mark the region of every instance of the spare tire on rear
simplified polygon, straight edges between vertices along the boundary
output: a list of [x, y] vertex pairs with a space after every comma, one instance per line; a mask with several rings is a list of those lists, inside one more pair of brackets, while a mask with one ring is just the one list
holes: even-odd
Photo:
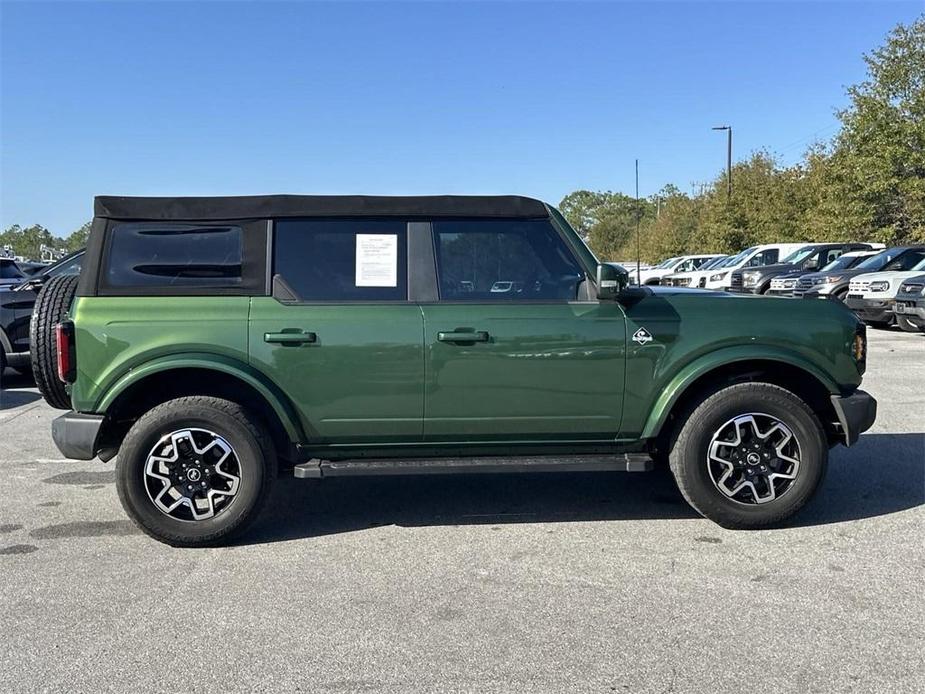
[[30, 345], [33, 376], [39, 391], [48, 403], [53, 407], [66, 410], [71, 409], [70, 399], [64, 383], [59, 379], [57, 369], [57, 346], [55, 326], [65, 318], [69, 310], [75, 294], [78, 281], [78, 276], [69, 275], [52, 278], [48, 281], [38, 294], [30, 323]]

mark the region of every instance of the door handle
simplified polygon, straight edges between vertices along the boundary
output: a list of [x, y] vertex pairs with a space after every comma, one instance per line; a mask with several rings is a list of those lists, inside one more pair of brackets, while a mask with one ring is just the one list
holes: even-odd
[[277, 343], [285, 345], [297, 345], [309, 343], [314, 343], [318, 340], [315, 332], [291, 331], [284, 331], [282, 332], [270, 332], [264, 333], [264, 341], [268, 343]]
[[453, 331], [449, 332], [437, 332], [437, 341], [454, 343], [473, 342], [488, 342], [490, 337], [488, 332], [484, 331], [467, 332], [461, 331]]

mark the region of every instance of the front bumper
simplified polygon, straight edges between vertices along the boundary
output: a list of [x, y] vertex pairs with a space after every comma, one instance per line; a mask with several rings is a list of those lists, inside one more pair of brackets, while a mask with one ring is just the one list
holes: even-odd
[[925, 328], [925, 300], [908, 297], [900, 294], [894, 306], [894, 312], [905, 317], [916, 326], [921, 328]]
[[87, 414], [70, 411], [52, 421], [52, 438], [59, 451], [67, 458], [81, 460], [90, 460], [94, 458], [99, 450], [97, 446], [100, 430], [106, 418], [102, 415]]
[[888, 322], [892, 320], [894, 299], [870, 299], [853, 297], [849, 295], [845, 300], [845, 304], [857, 314], [863, 321]]
[[770, 289], [765, 293], [767, 296], [788, 297], [793, 297], [793, 289]]
[[832, 395], [831, 400], [840, 424], [845, 445], [850, 446], [856, 443], [861, 433], [868, 430], [873, 424], [876, 418], [877, 410], [877, 401], [865, 391], [857, 390], [852, 395], [845, 397]]

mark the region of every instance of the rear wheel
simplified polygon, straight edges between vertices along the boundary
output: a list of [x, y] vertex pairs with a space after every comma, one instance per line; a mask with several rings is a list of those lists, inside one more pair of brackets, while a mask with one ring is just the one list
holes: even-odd
[[204, 546], [225, 543], [246, 529], [257, 516], [267, 497], [276, 469], [275, 451], [264, 428], [236, 403], [216, 398], [197, 396], [172, 400], [153, 408], [134, 424], [121, 446], [116, 466], [118, 494], [124, 509], [140, 529], [157, 540], [175, 546]]
[[798, 512], [815, 492], [826, 471], [828, 450], [822, 427], [815, 415], [803, 401], [787, 390], [768, 383], [747, 383], [727, 387], [704, 399], [690, 414], [674, 438], [669, 457], [672, 472], [683, 496], [699, 513], [724, 527], [735, 529], [761, 528], [778, 525]]
[[30, 346], [32, 362], [31, 366], [34, 379], [40, 393], [51, 406], [60, 409], [71, 409], [70, 398], [62, 381], [58, 378], [57, 367], [57, 349], [55, 326], [66, 317], [76, 292], [78, 276], [61, 276], [50, 279], [38, 294], [30, 323]]

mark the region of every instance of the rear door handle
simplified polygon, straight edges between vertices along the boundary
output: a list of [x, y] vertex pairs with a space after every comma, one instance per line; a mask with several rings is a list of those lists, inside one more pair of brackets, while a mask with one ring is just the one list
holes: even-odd
[[264, 333], [264, 341], [268, 343], [277, 343], [285, 345], [297, 345], [309, 343], [315, 343], [317, 340], [317, 335], [313, 332], [294, 331], [270, 332]]
[[467, 332], [463, 331], [453, 331], [449, 332], [437, 332], [437, 341], [454, 343], [473, 342], [488, 342], [490, 337], [488, 332], [484, 331]]

